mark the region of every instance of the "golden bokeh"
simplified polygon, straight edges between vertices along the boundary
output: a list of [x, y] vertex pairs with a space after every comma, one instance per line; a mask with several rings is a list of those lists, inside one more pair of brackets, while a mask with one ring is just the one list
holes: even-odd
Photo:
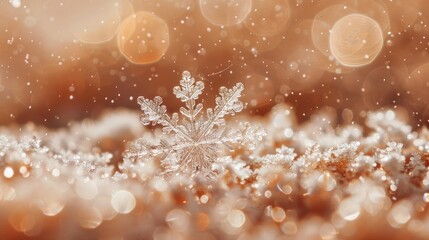
[[343, 65], [350, 67], [358, 67], [366, 65], [372, 62], [379, 54], [383, 46], [384, 39], [382, 30], [376, 21], [364, 15], [358, 14], [351, 14], [345, 16], [337, 21], [333, 26], [331, 30], [329, 39], [331, 52], [335, 58], [337, 60]]
[[123, 20], [119, 28], [117, 39], [120, 52], [131, 62], [137, 64], [148, 64], [156, 62], [161, 59], [169, 47], [170, 39], [168, 26], [166, 22], [154, 14], [147, 12], [137, 12]]

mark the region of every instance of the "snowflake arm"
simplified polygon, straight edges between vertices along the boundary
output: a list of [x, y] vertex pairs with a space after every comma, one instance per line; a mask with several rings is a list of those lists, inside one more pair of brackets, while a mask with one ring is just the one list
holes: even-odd
[[241, 93], [244, 89], [243, 83], [237, 83], [232, 89], [228, 89], [222, 86], [219, 91], [220, 96], [216, 98], [216, 106], [214, 112], [210, 107], [207, 111], [208, 120], [205, 125], [199, 138], [203, 138], [215, 125], [221, 126], [225, 124], [223, 117], [227, 114], [231, 114], [232, 115], [242, 110], [243, 106], [242, 102], [238, 100], [241, 95]]
[[196, 101], [202, 93], [204, 86], [203, 82], [199, 81], [195, 82], [194, 78], [192, 78], [189, 72], [185, 71], [182, 75], [182, 79], [180, 82], [180, 86], [173, 87], [173, 92], [176, 96], [178, 98], [183, 102], [185, 102], [186, 108], [182, 107], [180, 109], [180, 113], [187, 118], [189, 122], [182, 122], [188, 126], [187, 131], [191, 135], [197, 131], [196, 120], [197, 116], [201, 111], [203, 107], [202, 103], [196, 104]]

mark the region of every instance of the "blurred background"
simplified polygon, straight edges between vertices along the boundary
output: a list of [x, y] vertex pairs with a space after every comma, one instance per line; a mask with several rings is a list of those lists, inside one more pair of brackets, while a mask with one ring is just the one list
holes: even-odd
[[138, 110], [137, 97], [143, 95], [149, 98], [160, 95], [172, 111], [181, 104], [172, 93], [172, 87], [177, 85], [183, 70], [189, 70], [194, 77], [205, 82], [205, 104], [213, 106], [213, 98], [220, 86], [230, 87], [237, 82], [244, 82], [245, 89], [242, 99], [247, 105], [246, 111], [251, 114], [265, 114], [277, 103], [286, 102], [292, 105], [300, 121], [304, 121], [321, 108], [329, 107], [335, 110], [341, 123], [360, 122], [369, 110], [394, 108], [407, 114], [415, 127], [427, 124], [429, 117], [429, 86], [428, 27], [429, 5], [426, 0], [67, 0], [60, 1], [43, 0], [0, 0], [0, 125], [31, 122], [55, 128], [65, 126], [71, 121], [96, 116], [108, 109], [120, 107]]

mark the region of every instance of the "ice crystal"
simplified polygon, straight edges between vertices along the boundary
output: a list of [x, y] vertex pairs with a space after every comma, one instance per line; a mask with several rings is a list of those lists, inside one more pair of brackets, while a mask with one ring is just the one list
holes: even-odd
[[247, 123], [241, 124], [238, 130], [234, 130], [226, 126], [224, 117], [227, 115], [233, 115], [239, 112], [243, 109], [243, 104], [239, 99], [244, 88], [243, 83], [238, 83], [232, 88], [221, 87], [219, 91], [219, 96], [215, 98], [216, 107], [207, 109], [205, 115], [203, 112], [203, 104], [197, 102], [204, 89], [204, 82], [195, 80], [188, 71], [184, 71], [180, 82], [180, 86], [173, 87], [173, 92], [178, 99], [185, 103], [185, 107], [180, 107], [180, 118], [178, 113], [174, 113], [169, 115], [161, 97], [157, 96], [152, 101], [141, 96], [138, 99], [138, 103], [141, 107], [142, 112], [141, 121], [144, 125], [162, 125], [163, 134], [167, 136], [168, 140], [162, 139], [159, 144], [151, 144], [146, 142], [140, 141], [141, 146], [135, 151], [128, 152], [129, 154], [140, 157], [144, 156], [155, 157], [160, 157], [162, 163], [167, 173], [178, 172], [184, 172], [190, 170], [194, 172], [204, 169], [210, 169], [212, 163], [216, 161], [218, 157], [218, 151], [222, 145], [233, 151], [233, 145], [238, 144], [245, 145], [252, 147], [256, 139], [261, 139], [265, 134], [264, 130], [252, 127]]
[[284, 146], [280, 146], [282, 147], [276, 149], [276, 154], [268, 154], [265, 156], [257, 160], [260, 162], [264, 165], [283, 166], [288, 166], [289, 168], [292, 164], [294, 160], [297, 155], [294, 151], [294, 150], [295, 149]]

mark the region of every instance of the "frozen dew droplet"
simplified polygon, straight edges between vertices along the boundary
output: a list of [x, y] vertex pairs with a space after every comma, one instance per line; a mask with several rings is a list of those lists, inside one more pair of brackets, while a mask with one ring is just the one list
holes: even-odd
[[112, 207], [119, 213], [123, 214], [127, 214], [131, 212], [135, 207], [136, 206], [136, 202], [135, 198], [133, 194], [125, 190], [121, 190], [116, 192], [112, 195], [111, 203]]

